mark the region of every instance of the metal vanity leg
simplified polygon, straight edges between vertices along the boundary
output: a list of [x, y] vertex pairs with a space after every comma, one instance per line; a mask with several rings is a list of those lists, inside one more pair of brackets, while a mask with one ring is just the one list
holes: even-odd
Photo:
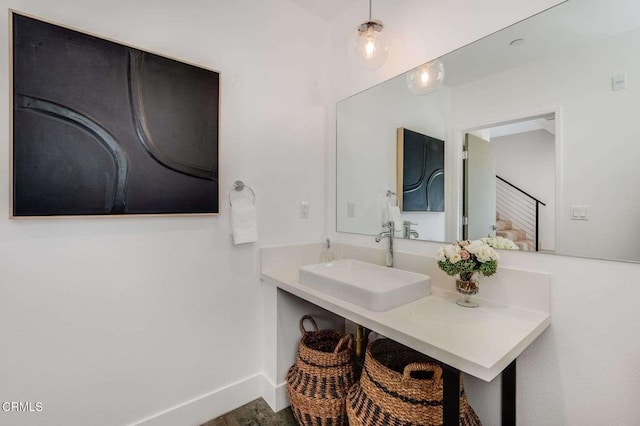
[[502, 373], [501, 406], [502, 422], [502, 426], [516, 426], [516, 359], [511, 364], [504, 369]]
[[460, 411], [460, 371], [447, 365], [443, 365], [443, 426], [448, 426], [459, 425]]
[[368, 336], [371, 330], [367, 329], [359, 324], [356, 324], [356, 334], [354, 348], [354, 368], [355, 378], [359, 379], [363, 369], [367, 345], [368, 345]]

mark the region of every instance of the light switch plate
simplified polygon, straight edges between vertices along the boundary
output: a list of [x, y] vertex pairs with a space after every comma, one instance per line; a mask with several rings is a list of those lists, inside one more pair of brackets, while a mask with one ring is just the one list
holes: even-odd
[[307, 201], [301, 201], [300, 204], [300, 218], [304, 219], [309, 218], [309, 202]]
[[570, 219], [573, 220], [588, 220], [588, 206], [571, 206], [570, 215]]

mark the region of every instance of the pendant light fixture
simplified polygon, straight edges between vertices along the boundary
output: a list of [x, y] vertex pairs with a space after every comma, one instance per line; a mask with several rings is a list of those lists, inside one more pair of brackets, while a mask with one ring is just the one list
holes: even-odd
[[369, 0], [369, 20], [358, 26], [353, 49], [353, 53], [358, 62], [369, 69], [376, 69], [383, 65], [387, 60], [389, 53], [387, 42], [381, 34], [384, 27], [382, 21], [372, 19], [371, 15], [372, 5], [372, 0]]
[[434, 61], [424, 64], [410, 71], [406, 75], [406, 82], [409, 89], [412, 93], [419, 95], [426, 95], [438, 89], [443, 84], [445, 73], [444, 66], [440, 60], [434, 60]]

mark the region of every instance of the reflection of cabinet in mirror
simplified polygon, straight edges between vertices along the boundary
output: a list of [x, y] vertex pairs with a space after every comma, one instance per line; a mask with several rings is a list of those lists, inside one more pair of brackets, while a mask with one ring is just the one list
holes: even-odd
[[404, 128], [397, 128], [397, 191], [400, 210], [406, 212], [425, 211], [444, 212], [444, 141]]

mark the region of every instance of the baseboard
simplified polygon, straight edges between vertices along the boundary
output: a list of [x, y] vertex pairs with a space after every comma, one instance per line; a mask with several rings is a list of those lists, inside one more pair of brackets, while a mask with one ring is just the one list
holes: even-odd
[[[260, 397], [265, 385], [265, 378], [261, 373], [250, 377], [206, 394], [134, 423], [130, 426], [184, 426], [199, 425], [228, 412]], [[274, 401], [277, 405], [278, 398], [274, 388]]]
[[286, 393], [286, 382], [276, 385], [272, 382], [266, 376], [262, 376], [262, 384], [261, 389], [262, 393], [262, 397], [274, 412], [277, 412], [289, 406], [290, 403]]

